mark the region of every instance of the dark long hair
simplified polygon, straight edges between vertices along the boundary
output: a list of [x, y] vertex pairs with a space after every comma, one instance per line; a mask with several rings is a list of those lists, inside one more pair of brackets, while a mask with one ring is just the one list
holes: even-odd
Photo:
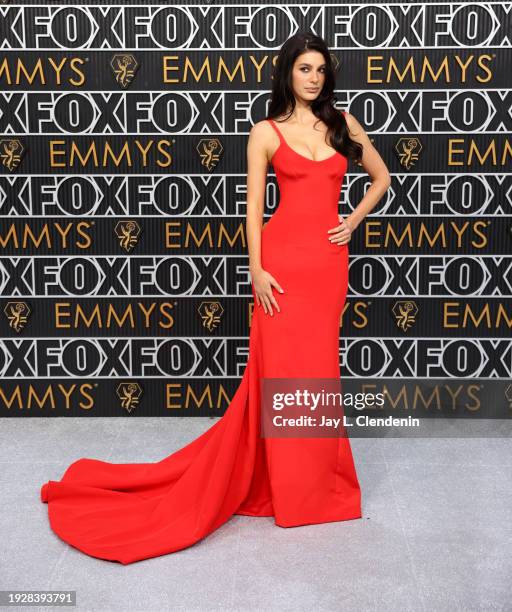
[[328, 126], [328, 137], [332, 147], [346, 157], [352, 159], [355, 163], [360, 164], [363, 149], [361, 144], [351, 139], [349, 133], [349, 128], [343, 115], [334, 105], [335, 100], [334, 89], [336, 80], [335, 75], [335, 70], [329, 50], [324, 40], [320, 37], [310, 32], [298, 32], [285, 41], [279, 52], [272, 74], [272, 89], [267, 119], [273, 119], [283, 116], [290, 109], [288, 117], [292, 114], [296, 104], [292, 86], [292, 71], [296, 58], [303, 53], [312, 50], [322, 53], [325, 60], [325, 79], [323, 87], [316, 99], [312, 102], [311, 107], [313, 114]]

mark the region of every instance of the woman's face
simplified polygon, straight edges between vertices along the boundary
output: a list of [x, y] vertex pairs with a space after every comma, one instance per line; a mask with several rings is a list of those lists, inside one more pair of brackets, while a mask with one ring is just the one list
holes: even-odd
[[323, 87], [325, 79], [325, 60], [323, 54], [317, 51], [306, 51], [297, 57], [294, 64], [292, 72], [292, 86], [296, 97], [306, 101], [313, 101], [319, 94]]

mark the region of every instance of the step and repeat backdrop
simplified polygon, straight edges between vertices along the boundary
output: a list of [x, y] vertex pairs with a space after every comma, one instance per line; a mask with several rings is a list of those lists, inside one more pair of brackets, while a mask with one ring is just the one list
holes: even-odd
[[[222, 416], [237, 388], [247, 361], [253, 304], [245, 230], [246, 196], [246, 142], [251, 125], [265, 117], [269, 99], [271, 67], [283, 42], [298, 30], [313, 30], [327, 41], [337, 68], [337, 106], [360, 120], [392, 173], [392, 187], [353, 235], [350, 245], [350, 287], [340, 326], [340, 364], [343, 380], [375, 379], [459, 382], [472, 414], [483, 408], [478, 393], [491, 390], [495, 409], [512, 416], [512, 201], [511, 80], [512, 2], [387, 2], [286, 3], [236, 2], [10, 3], [0, 3], [1, 40], [0, 59], [0, 417], [101, 416]], [[348, 215], [368, 189], [369, 177], [360, 166], [350, 164], [340, 195], [339, 214]], [[279, 206], [279, 188], [269, 167], [265, 216]], [[304, 313], [304, 325], [315, 325], [315, 309]]]

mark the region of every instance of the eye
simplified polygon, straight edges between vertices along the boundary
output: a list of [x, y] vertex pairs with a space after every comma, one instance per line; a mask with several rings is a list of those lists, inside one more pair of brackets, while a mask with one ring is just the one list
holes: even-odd
[[[309, 69], [308, 67], [304, 66], [299, 69], [302, 71], [308, 71]], [[324, 67], [323, 67], [319, 69], [322, 73], [324, 73], [326, 72], [326, 68]]]

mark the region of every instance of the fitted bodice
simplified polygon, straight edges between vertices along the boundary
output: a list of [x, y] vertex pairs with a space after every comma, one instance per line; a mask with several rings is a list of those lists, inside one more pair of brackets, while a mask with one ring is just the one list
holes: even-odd
[[269, 118], [269, 122], [279, 136], [280, 144], [271, 159], [271, 164], [275, 172], [280, 194], [279, 206], [264, 230], [269, 233], [278, 227], [286, 231], [289, 241], [304, 245], [309, 244], [315, 246], [334, 246], [327, 242], [327, 230], [339, 224], [338, 207], [341, 187], [348, 165], [348, 159], [337, 151], [325, 159], [315, 160], [303, 156], [289, 146], [274, 121]]

